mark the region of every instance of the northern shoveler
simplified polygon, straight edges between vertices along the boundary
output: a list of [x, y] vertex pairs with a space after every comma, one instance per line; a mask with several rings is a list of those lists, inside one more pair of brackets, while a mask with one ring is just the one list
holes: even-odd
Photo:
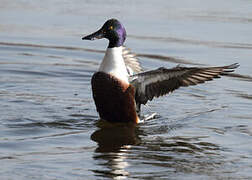
[[126, 31], [123, 25], [116, 19], [110, 19], [97, 31], [89, 35], [82, 38], [84, 40], [92, 40], [104, 38], [109, 39], [109, 44], [102, 62], [98, 71], [93, 75], [91, 80], [93, 96], [100, 118], [112, 122], [132, 122], [137, 123], [139, 122], [140, 108], [141, 104], [145, 104], [150, 101], [155, 97], [162, 96], [169, 93], [182, 86], [186, 86], [199, 84], [217, 78], [226, 73], [233, 72], [239, 65], [236, 63], [228, 66], [212, 67], [183, 67], [179, 66], [169, 69], [162, 67], [154, 70], [143, 72], [141, 67], [134, 55], [129, 52], [123, 45], [126, 38]]

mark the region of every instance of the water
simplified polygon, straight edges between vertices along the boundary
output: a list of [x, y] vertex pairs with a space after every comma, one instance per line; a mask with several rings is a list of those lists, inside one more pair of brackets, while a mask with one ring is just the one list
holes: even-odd
[[[179, 1], [157, 1], [153, 2], [139, 1], [92, 1], [76, 0], [68, 1], [48, 0], [42, 1], [20, 0], [0, 0], [0, 152], [0, 179], [144, 179], [252, 179], [252, 115], [251, 111], [252, 105], [252, 65], [251, 61], [252, 53], [252, 2], [248, 1]], [[144, 114], [155, 112], [158, 114], [156, 118], [135, 126], [100, 127], [91, 94], [90, 80], [92, 75], [97, 69], [108, 41], [102, 40], [93, 42], [81, 41], [81, 37], [98, 29], [111, 16], [120, 19], [126, 27], [128, 35], [126, 45], [139, 54], [141, 62], [145, 69], [153, 69], [161, 66], [172, 67], [179, 63], [187, 65], [227, 65], [238, 61], [241, 66], [236, 71], [234, 77], [226, 77], [201, 85], [180, 89], [165, 97], [156, 99], [143, 108]]]

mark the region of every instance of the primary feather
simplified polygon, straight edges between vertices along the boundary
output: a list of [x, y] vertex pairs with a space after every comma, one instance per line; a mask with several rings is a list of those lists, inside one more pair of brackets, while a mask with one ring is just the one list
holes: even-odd
[[148, 100], [152, 100], [155, 97], [159, 97], [171, 92], [180, 87], [194, 85], [206, 82], [211, 80], [214, 78], [219, 78], [221, 74], [232, 72], [239, 66], [237, 63], [228, 66], [214, 67], [183, 67], [178, 66], [174, 68], [169, 69], [162, 67], [155, 70], [148, 71], [136, 74], [130, 77], [130, 82], [135, 88], [135, 98], [137, 104], [146, 104]]

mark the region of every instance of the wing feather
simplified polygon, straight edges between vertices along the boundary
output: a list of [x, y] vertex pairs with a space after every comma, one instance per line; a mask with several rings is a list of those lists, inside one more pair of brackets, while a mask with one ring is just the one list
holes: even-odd
[[155, 70], [139, 73], [131, 76], [130, 78], [131, 84], [136, 88], [135, 96], [136, 102], [140, 104], [145, 104], [149, 101], [156, 97], [162, 96], [172, 92], [180, 87], [200, 84], [205, 82], [213, 80], [215, 78], [220, 78], [220, 75], [227, 74], [225, 73], [233, 72], [239, 65], [236, 63], [228, 66], [216, 67], [201, 67], [203, 68], [195, 67], [184, 67], [178, 66], [171, 69], [167, 69], [162, 67]]
[[136, 73], [138, 73], [142, 72], [142, 68], [138, 60], [137, 55], [131, 52], [129, 48], [123, 47], [123, 51], [122, 51], [125, 64], [127, 68], [129, 74], [132, 75]]

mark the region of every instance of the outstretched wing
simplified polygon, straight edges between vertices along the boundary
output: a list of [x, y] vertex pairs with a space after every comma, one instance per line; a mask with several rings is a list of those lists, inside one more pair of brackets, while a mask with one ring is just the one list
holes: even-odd
[[129, 48], [123, 47], [123, 51], [122, 51], [125, 64], [127, 68], [129, 74], [131, 75], [142, 72], [142, 68], [139, 62], [138, 63], [138, 59], [136, 55], [137, 54], [132, 53]]
[[240, 66], [236, 63], [228, 66], [216, 67], [201, 67], [203, 68], [195, 67], [182, 67], [178, 66], [171, 69], [167, 69], [162, 67], [155, 70], [144, 72], [131, 76], [131, 83], [136, 89], [135, 93], [135, 98], [138, 105], [142, 104], [146, 104], [147, 100], [151, 100], [155, 97], [158, 97], [169, 93], [182, 86], [186, 86], [199, 84], [208, 81], [213, 80], [213, 78], [218, 78], [222, 75], [226, 73], [233, 72], [236, 67]]

